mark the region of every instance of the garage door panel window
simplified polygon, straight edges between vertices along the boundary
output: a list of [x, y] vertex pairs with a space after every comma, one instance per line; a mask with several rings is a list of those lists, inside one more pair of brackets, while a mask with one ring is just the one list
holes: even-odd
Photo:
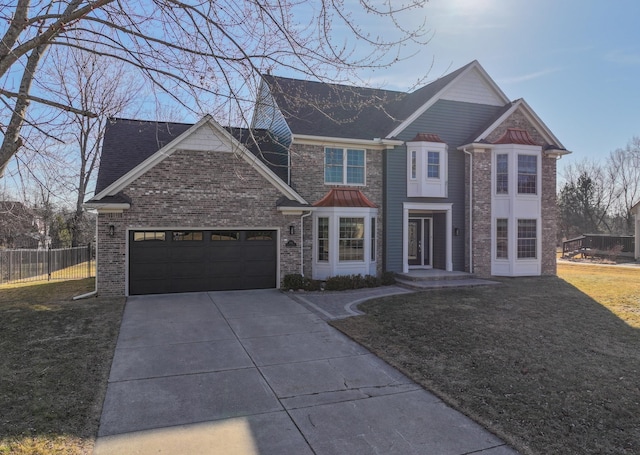
[[165, 241], [166, 236], [166, 232], [133, 232], [133, 239], [135, 242], [146, 241]]
[[172, 241], [202, 241], [204, 237], [202, 231], [174, 231], [172, 235]]
[[236, 231], [212, 231], [210, 239], [213, 241], [236, 241], [240, 240], [240, 232]]
[[246, 231], [246, 241], [273, 241], [275, 235], [274, 231]]

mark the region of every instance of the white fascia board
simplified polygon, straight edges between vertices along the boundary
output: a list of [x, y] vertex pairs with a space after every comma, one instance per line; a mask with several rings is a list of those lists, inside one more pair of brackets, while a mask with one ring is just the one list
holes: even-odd
[[125, 210], [130, 209], [130, 203], [111, 203], [89, 202], [83, 203], [83, 207], [96, 210], [100, 213], [121, 213]]
[[440, 90], [437, 94], [432, 97], [423, 105], [391, 132], [386, 136], [389, 138], [395, 137], [416, 120], [420, 116], [442, 98], [452, 85], [462, 78], [471, 71], [477, 70], [490, 87], [503, 99], [506, 105], [510, 100], [487, 73], [477, 60], [471, 63], [471, 65], [448, 84]]
[[279, 206], [276, 210], [286, 215], [295, 215], [299, 216], [305, 213], [306, 212], [312, 212], [316, 210], [316, 207], [308, 206], [310, 207], [293, 207]]
[[292, 144], [317, 145], [326, 145], [350, 147], [357, 146], [363, 147], [369, 149], [381, 150], [390, 149], [404, 144], [404, 141], [383, 138], [365, 139], [342, 138], [336, 137], [318, 136], [308, 135], [292, 134]]
[[473, 153], [474, 152], [484, 152], [492, 149], [493, 145], [488, 143], [482, 142], [474, 142], [469, 144], [461, 145], [456, 149], [460, 151]]

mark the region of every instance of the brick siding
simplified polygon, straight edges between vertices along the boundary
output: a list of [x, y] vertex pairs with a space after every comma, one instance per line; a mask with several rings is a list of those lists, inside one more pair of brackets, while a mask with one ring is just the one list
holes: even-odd
[[[473, 157], [473, 244], [472, 252], [474, 272], [479, 276], [491, 276], [491, 197], [492, 192], [491, 183], [491, 153], [487, 151], [480, 153], [476, 152]], [[541, 194], [541, 231], [542, 240], [541, 263], [541, 274], [546, 275], [556, 275], [556, 235], [557, 217], [556, 194], [556, 159], [542, 154], [541, 160], [541, 179], [542, 183]], [[534, 128], [521, 112], [516, 111], [499, 126], [486, 138], [488, 142], [492, 142], [501, 137], [508, 128], [521, 128], [527, 130], [533, 139], [544, 148], [547, 144], [538, 130]], [[466, 157], [466, 181], [469, 182], [469, 157]], [[466, 209], [468, 214], [469, 207], [468, 186], [465, 198]]]
[[[319, 200], [332, 188], [345, 187], [334, 185], [325, 185], [324, 180], [324, 146], [318, 145], [312, 145], [294, 144], [291, 148], [291, 186], [311, 204]], [[378, 150], [366, 150], [366, 186], [358, 187], [367, 198], [378, 207], [378, 213], [376, 224], [376, 241], [377, 261], [376, 265], [378, 274], [382, 273], [383, 217], [383, 198], [382, 194], [383, 182], [383, 152]], [[313, 241], [313, 235], [312, 217], [306, 217], [304, 223], [304, 274], [310, 278], [312, 269]]]
[[[275, 203], [283, 195], [243, 159], [232, 153], [179, 150], [151, 169], [129, 185], [122, 192], [131, 199], [131, 208], [120, 214], [103, 213], [98, 216], [98, 290], [101, 295], [125, 295], [125, 276], [127, 229], [150, 228], [267, 228], [280, 230], [280, 279], [290, 273], [300, 273], [300, 257], [299, 236], [293, 239], [298, 247], [285, 247], [285, 240], [289, 238], [289, 226], [295, 226], [296, 233], [300, 233], [300, 216], [284, 215], [277, 211]], [[115, 237], [109, 237], [108, 230], [111, 223], [115, 228]]]

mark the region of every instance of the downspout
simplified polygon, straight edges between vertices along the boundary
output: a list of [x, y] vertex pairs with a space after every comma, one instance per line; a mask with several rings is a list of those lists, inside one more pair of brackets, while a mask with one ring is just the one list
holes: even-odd
[[300, 222], [300, 254], [301, 260], [300, 269], [300, 273], [304, 278], [304, 227], [303, 222], [304, 224], [304, 218], [312, 214], [312, 211], [309, 211], [308, 213], [301, 215]]
[[473, 156], [472, 152], [467, 151], [467, 147], [463, 147], [463, 152], [470, 156], [469, 175], [469, 273], [473, 273]]

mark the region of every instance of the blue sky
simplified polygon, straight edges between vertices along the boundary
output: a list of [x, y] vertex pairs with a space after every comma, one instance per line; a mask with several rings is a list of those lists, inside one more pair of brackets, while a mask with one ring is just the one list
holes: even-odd
[[430, 43], [411, 59], [388, 70], [375, 73], [372, 79], [388, 88], [404, 90], [415, 81], [417, 71], [428, 69], [433, 59], [434, 65], [429, 75], [430, 80], [452, 71], [474, 60], [478, 60], [510, 99], [524, 98], [559, 139], [573, 154], [560, 160], [560, 169], [568, 163], [585, 158], [602, 159], [612, 150], [625, 147], [632, 137], [640, 135], [640, 3], [636, 0], [610, 0], [605, 2], [568, 0], [430, 0], [424, 9], [428, 26], [433, 34]]

